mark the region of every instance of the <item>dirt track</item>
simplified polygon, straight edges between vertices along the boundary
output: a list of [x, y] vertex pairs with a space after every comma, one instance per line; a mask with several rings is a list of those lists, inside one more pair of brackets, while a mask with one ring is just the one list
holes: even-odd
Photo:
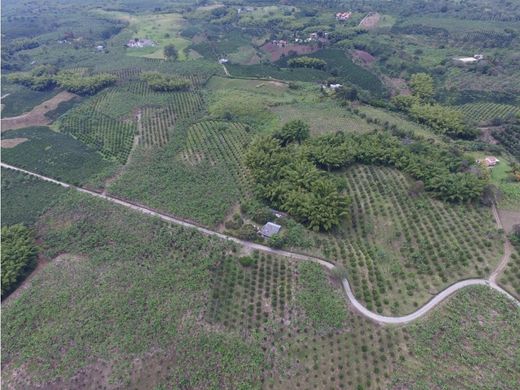
[[77, 96], [77, 95], [64, 91], [57, 94], [57, 95], [35, 107], [30, 111], [18, 116], [5, 118], [1, 119], [1, 130], [2, 132], [10, 130], [33, 126], [38, 126], [50, 124], [51, 120], [45, 116], [46, 113], [55, 109], [62, 102], [67, 101]]
[[[195, 229], [204, 234], [218, 237], [218, 238], [234, 242], [248, 249], [260, 251], [297, 260], [313, 261], [329, 269], [334, 269], [335, 265], [323, 259], [298, 253], [274, 249], [267, 246], [243, 240], [223, 234], [199, 225], [191, 221], [185, 220], [156, 211], [144, 206], [103, 194], [75, 186], [19, 168], [6, 164], [0, 163], [3, 168], [12, 169], [67, 188], [74, 189], [78, 191], [110, 202], [171, 223]], [[354, 309], [367, 318], [382, 324], [404, 324], [414, 321], [426, 314], [440, 303], [457, 291], [468, 286], [477, 285], [485, 285], [497, 291], [505, 296], [520, 307], [520, 301], [496, 284], [492, 275], [490, 279], [472, 279], [459, 281], [445, 289], [433, 297], [430, 301], [414, 312], [404, 316], [396, 317], [383, 316], [373, 312], [364, 307], [355, 297], [350, 286], [348, 279], [343, 279], [342, 283], [348, 300]], [[506, 264], [509, 259], [507, 249], [498, 269]], [[501, 223], [494, 207], [494, 215], [499, 228]], [[505, 247], [510, 243], [506, 240]]]

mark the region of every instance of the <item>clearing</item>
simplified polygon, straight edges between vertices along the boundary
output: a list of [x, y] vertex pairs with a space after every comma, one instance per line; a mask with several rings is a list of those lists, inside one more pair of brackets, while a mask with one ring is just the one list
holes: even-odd
[[379, 13], [370, 13], [362, 19], [359, 25], [361, 27], [363, 27], [367, 29], [371, 29], [376, 28], [380, 20], [381, 16]]
[[40, 126], [49, 124], [51, 121], [45, 114], [56, 109], [60, 103], [65, 102], [77, 97], [77, 95], [66, 91], [62, 91], [55, 96], [33, 108], [31, 111], [18, 116], [5, 118], [1, 119], [1, 131], [4, 132], [10, 130], [33, 126]]

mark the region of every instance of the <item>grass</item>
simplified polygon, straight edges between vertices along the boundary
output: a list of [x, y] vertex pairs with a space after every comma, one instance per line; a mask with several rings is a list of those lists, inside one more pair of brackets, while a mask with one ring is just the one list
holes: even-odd
[[176, 13], [132, 15], [119, 12], [107, 12], [114, 16], [130, 23], [129, 28], [133, 33], [133, 37], [144, 38], [151, 39], [157, 43], [159, 47], [139, 48], [133, 48], [127, 49], [128, 56], [134, 56], [155, 59], [164, 59], [163, 48], [169, 44], [173, 44], [177, 48], [179, 55], [179, 60], [186, 60], [185, 49], [192, 43], [187, 39], [183, 38], [179, 34], [185, 23], [181, 14]]
[[368, 124], [365, 120], [350, 112], [331, 101], [324, 101], [315, 103], [300, 103], [279, 105], [270, 109], [274, 113], [280, 118], [280, 123], [284, 123], [293, 120], [300, 119], [309, 124], [312, 135], [317, 135], [325, 133], [334, 133], [338, 131], [361, 133], [372, 130], [378, 126]]
[[105, 160], [100, 154], [69, 135], [55, 132], [46, 127], [32, 127], [18, 130], [12, 130], [2, 134], [2, 139], [17, 138], [28, 138], [28, 140], [12, 148], [2, 150], [2, 158], [6, 163], [73, 184], [95, 184], [113, 173], [118, 166], [113, 162]]
[[2, 226], [18, 224], [31, 225], [35, 223], [39, 217], [59, 199], [60, 195], [66, 191], [63, 187], [47, 182], [42, 181], [33, 177], [7, 169], [2, 168], [1, 177], [1, 184], [2, 188], [1, 201]]
[[520, 310], [504, 297], [486, 287], [479, 287], [466, 288], [459, 292], [438, 310], [429, 315], [410, 328], [410, 348], [414, 356], [394, 372], [394, 387], [399, 388], [403, 386], [410, 389], [430, 389], [433, 383], [438, 388], [491, 388], [514, 389], [520, 381], [520, 367], [518, 358], [519, 342], [518, 331], [520, 327]]

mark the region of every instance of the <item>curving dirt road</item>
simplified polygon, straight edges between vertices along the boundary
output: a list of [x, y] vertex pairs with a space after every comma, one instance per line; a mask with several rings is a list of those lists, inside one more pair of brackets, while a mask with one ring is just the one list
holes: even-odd
[[[330, 270], [335, 268], [335, 265], [323, 259], [298, 253], [275, 249], [264, 245], [246, 241], [220, 233], [194, 223], [153, 210], [147, 207], [116, 198], [112, 196], [78, 187], [35, 173], [0, 162], [1, 167], [18, 171], [61, 186], [67, 188], [74, 189], [78, 191], [128, 208], [150, 216], [156, 217], [168, 222], [197, 230], [203, 234], [215, 236], [225, 240], [231, 241], [247, 248], [298, 260], [308, 260], [319, 264]], [[342, 283], [347, 297], [352, 307], [365, 317], [382, 324], [404, 324], [414, 321], [427, 313], [448, 297], [457, 291], [468, 286], [477, 285], [485, 285], [501, 293], [520, 307], [519, 301], [495, 283], [496, 276], [494, 272], [489, 280], [483, 279], [470, 279], [460, 281], [450, 286], [433, 297], [430, 301], [414, 312], [404, 316], [394, 317], [384, 316], [373, 312], [364, 307], [355, 297], [347, 279], [343, 279]], [[509, 259], [507, 249], [498, 269], [503, 268]], [[497, 222], [497, 227], [501, 225], [495, 208], [494, 214]], [[510, 243], [506, 240], [505, 247]]]

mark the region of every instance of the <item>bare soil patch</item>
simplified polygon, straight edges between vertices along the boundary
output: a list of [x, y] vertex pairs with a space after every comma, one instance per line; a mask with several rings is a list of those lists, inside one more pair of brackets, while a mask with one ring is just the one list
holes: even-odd
[[362, 19], [359, 25], [361, 27], [363, 27], [367, 29], [371, 29], [377, 27], [381, 17], [381, 15], [377, 13], [370, 13]]
[[484, 142], [495, 145], [499, 143], [494, 137], [493, 138], [492, 132], [498, 131], [502, 131], [505, 129], [501, 126], [496, 126], [498, 127], [480, 127], [478, 128], [481, 132], [480, 136], [479, 134], [479, 139]]
[[276, 61], [280, 59], [284, 55], [289, 55], [290, 52], [294, 52], [299, 55], [304, 54], [308, 54], [316, 51], [320, 48], [314, 45], [308, 45], [288, 44], [284, 46], [279, 46], [270, 42], [265, 44], [261, 48], [263, 51], [271, 55], [271, 61]]
[[365, 51], [361, 50], [353, 50], [353, 57], [361, 62], [366, 65], [370, 65], [371, 63], [375, 61], [375, 57], [373, 56], [369, 53]]
[[4, 131], [16, 129], [33, 126], [40, 126], [50, 124], [51, 120], [45, 116], [46, 113], [55, 109], [61, 103], [70, 100], [78, 95], [63, 91], [52, 98], [33, 108], [31, 111], [18, 116], [5, 118], [1, 119], [1, 131], [4, 132]]
[[11, 139], [2, 139], [0, 142], [0, 147], [3, 148], [10, 149], [8, 148], [13, 148], [22, 143], [28, 140], [28, 138], [13, 138]]
[[520, 211], [517, 211], [500, 209], [498, 211], [503, 227], [503, 228], [506, 233], [510, 233], [512, 230], [513, 225], [518, 224], [520, 223]]
[[391, 93], [392, 96], [401, 95], [411, 95], [411, 91], [408, 86], [405, 80], [401, 78], [393, 78], [386, 76], [382, 76], [383, 81], [388, 88], [390, 89]]

